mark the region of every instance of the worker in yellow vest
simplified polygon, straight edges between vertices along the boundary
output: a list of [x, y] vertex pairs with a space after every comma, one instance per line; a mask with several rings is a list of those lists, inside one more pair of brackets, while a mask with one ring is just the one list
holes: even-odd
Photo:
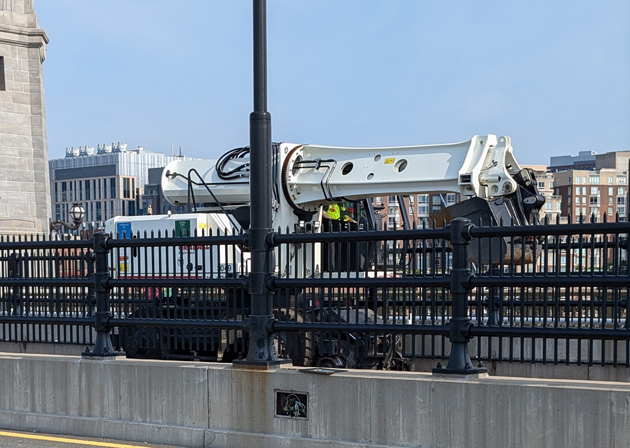
[[341, 209], [339, 204], [330, 204], [325, 212], [325, 216], [333, 220], [340, 220], [341, 218]]
[[327, 209], [323, 213], [324, 217], [332, 220], [356, 223], [356, 222], [349, 214], [347, 209], [343, 203], [335, 203], [329, 205]]

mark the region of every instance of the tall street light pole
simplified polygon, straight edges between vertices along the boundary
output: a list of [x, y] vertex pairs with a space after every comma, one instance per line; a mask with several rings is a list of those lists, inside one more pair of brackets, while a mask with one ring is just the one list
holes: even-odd
[[264, 364], [279, 363], [276, 352], [272, 333], [267, 330], [267, 323], [273, 319], [273, 296], [267, 285], [266, 279], [271, 276], [273, 263], [273, 248], [266, 243], [272, 224], [272, 174], [271, 166], [272, 156], [271, 133], [271, 117], [267, 109], [267, 72], [266, 49], [266, 0], [253, 0], [254, 110], [250, 116], [250, 193], [251, 197], [250, 216], [249, 244], [252, 256], [249, 283], [251, 303], [249, 349], [245, 363]]

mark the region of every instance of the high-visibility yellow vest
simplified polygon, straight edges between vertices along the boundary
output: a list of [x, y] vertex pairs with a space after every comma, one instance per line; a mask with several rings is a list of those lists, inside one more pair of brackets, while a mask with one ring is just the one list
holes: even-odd
[[330, 218], [335, 220], [339, 220], [341, 216], [341, 214], [340, 207], [336, 204], [330, 204], [327, 210], [327, 213]]

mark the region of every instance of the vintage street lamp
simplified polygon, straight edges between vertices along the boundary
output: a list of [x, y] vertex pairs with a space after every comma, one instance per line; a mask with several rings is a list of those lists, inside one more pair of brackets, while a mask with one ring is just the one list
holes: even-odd
[[65, 227], [69, 230], [74, 230], [78, 229], [82, 222], [85, 216], [85, 210], [80, 203], [74, 203], [71, 208], [69, 212], [73, 220], [73, 225], [60, 220], [52, 221], [50, 223], [50, 231], [58, 231], [63, 227], [61, 226]]

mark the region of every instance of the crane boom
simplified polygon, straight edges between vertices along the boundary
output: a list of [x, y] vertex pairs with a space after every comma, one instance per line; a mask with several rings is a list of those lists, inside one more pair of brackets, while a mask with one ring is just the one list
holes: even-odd
[[[475, 136], [469, 141], [452, 144], [379, 148], [350, 148], [284, 143], [276, 144], [276, 157], [273, 164], [274, 182], [282, 188], [283, 198], [292, 208], [312, 212], [322, 205], [344, 199], [356, 200], [377, 196], [441, 191], [459, 193], [468, 198], [477, 197], [488, 200], [511, 195], [517, 191], [517, 183], [514, 176], [522, 170], [513, 156], [510, 137]], [[223, 157], [217, 161], [175, 161], [166, 166], [162, 178], [162, 190], [168, 202], [174, 205], [187, 204], [193, 197], [195, 202], [215, 206], [245, 205], [249, 203], [249, 158], [246, 152], [236, 151], [232, 157]]]

